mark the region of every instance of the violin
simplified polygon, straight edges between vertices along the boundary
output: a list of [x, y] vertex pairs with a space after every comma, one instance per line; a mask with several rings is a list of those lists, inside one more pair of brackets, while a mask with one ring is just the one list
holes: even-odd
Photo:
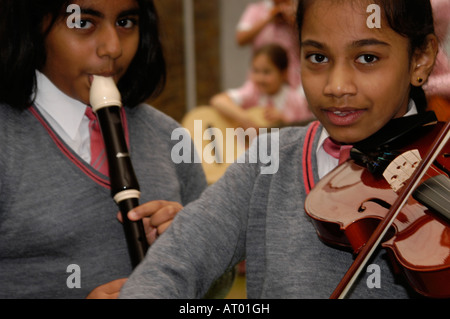
[[[395, 271], [404, 275], [413, 289], [425, 296], [435, 298], [450, 298], [450, 164], [449, 123], [437, 122], [432, 112], [409, 119], [397, 119], [387, 125], [388, 137], [383, 132], [355, 145], [351, 153], [351, 158], [326, 175], [309, 193], [305, 202], [305, 212], [310, 216], [320, 239], [327, 243], [351, 250], [356, 257], [352, 265], [330, 298], [344, 298], [371, 256], [380, 246], [387, 250]], [[406, 125], [404, 121], [413, 121]]]
[[450, 121], [450, 98], [446, 98], [441, 96], [432, 96], [428, 97], [428, 106], [429, 104], [431, 108], [436, 114], [437, 118], [441, 121]]

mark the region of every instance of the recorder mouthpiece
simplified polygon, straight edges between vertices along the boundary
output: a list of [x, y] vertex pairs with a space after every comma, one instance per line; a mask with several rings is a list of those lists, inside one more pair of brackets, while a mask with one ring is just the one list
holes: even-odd
[[94, 75], [90, 90], [90, 103], [94, 112], [102, 108], [112, 106], [117, 106], [122, 107], [121, 95], [112, 77], [106, 77]]

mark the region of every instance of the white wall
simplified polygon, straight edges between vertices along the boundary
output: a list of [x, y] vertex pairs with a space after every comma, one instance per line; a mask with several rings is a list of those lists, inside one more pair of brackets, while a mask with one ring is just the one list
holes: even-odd
[[235, 39], [235, 29], [237, 24], [247, 5], [253, 2], [260, 2], [253, 0], [220, 0], [221, 9], [221, 53], [222, 73], [221, 86], [223, 90], [241, 86], [246, 78], [250, 63], [250, 51], [248, 47], [243, 48], [238, 46]]

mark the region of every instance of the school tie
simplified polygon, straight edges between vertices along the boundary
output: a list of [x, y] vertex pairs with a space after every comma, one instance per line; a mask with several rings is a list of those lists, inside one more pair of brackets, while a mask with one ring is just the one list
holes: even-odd
[[339, 164], [341, 164], [347, 160], [350, 156], [350, 150], [351, 150], [353, 146], [351, 145], [341, 145], [335, 142], [329, 137], [324, 141], [323, 147], [325, 151], [326, 152], [330, 155], [337, 159], [339, 159]]
[[105, 148], [98, 120], [95, 114], [93, 113], [92, 108], [88, 106], [85, 113], [89, 120], [90, 143], [91, 153], [91, 166], [97, 170], [104, 175], [109, 176], [108, 162], [107, 160]]

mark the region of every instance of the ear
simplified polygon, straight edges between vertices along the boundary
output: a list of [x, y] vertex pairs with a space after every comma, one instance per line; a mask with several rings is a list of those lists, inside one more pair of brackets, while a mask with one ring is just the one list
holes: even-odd
[[437, 37], [433, 34], [429, 34], [426, 39], [424, 46], [415, 50], [413, 54], [411, 66], [411, 84], [414, 86], [421, 86], [426, 83], [430, 74], [433, 69], [438, 51], [439, 46]]

